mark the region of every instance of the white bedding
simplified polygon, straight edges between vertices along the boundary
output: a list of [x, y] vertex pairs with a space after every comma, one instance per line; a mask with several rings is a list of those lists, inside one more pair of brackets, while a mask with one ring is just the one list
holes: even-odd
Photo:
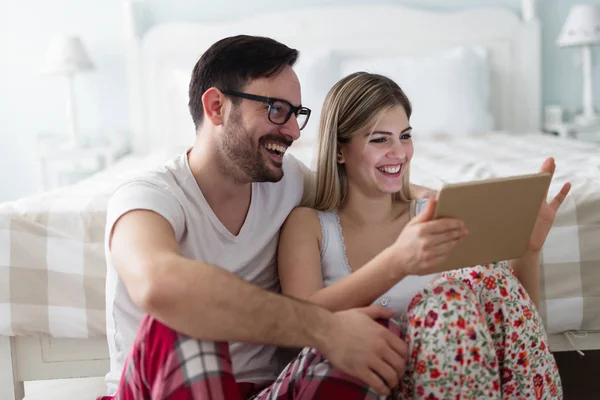
[[61, 338], [91, 338], [105, 335], [105, 294], [104, 289], [106, 270], [104, 251], [104, 229], [106, 204], [110, 194], [119, 182], [143, 170], [160, 165], [184, 149], [158, 152], [146, 157], [130, 156], [126, 157], [108, 169], [78, 184], [43, 193], [16, 201], [0, 204], [0, 335], [28, 335], [41, 333]]
[[555, 157], [557, 167], [549, 195], [553, 197], [566, 181], [572, 182], [572, 190], [559, 212], [543, 250], [543, 272], [541, 278], [541, 291], [543, 298], [541, 309], [549, 334], [570, 330], [600, 330], [600, 145], [592, 144], [534, 134], [522, 136], [501, 134], [491, 134], [475, 137], [457, 137], [435, 138], [420, 141], [417, 134], [415, 156], [411, 172], [415, 183], [437, 187], [443, 182], [453, 182], [537, 172], [544, 159], [549, 156]]
[[[105, 335], [104, 294], [105, 262], [103, 247], [106, 200], [113, 188], [127, 176], [157, 165], [184, 150], [180, 148], [143, 157], [128, 157], [102, 173], [75, 185], [10, 203], [0, 204], [0, 335], [22, 335], [36, 333], [47, 333], [55, 337], [72, 337], [85, 338]], [[600, 146], [537, 134], [515, 135], [496, 133], [474, 136], [420, 136], [414, 132], [415, 154], [411, 168], [412, 182], [436, 188], [443, 183], [535, 172], [546, 156], [555, 156], [558, 168], [551, 189], [551, 195], [567, 180], [573, 183], [572, 192], [561, 209], [543, 252], [542, 295], [541, 312], [550, 334], [570, 330], [600, 330]], [[293, 146], [289, 151], [311, 166], [314, 154], [312, 147]]]

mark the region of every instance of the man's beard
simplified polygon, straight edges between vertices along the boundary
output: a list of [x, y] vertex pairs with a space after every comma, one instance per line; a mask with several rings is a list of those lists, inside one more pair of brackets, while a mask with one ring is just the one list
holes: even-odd
[[223, 133], [220, 151], [223, 157], [218, 158], [220, 166], [224, 174], [232, 176], [236, 180], [241, 182], [245, 181], [262, 182], [277, 182], [283, 178], [283, 170], [282, 165], [278, 170], [269, 168], [268, 163], [275, 164], [271, 159], [266, 157], [264, 153], [264, 141], [267, 139], [285, 144], [287, 146], [291, 145], [290, 141], [278, 135], [272, 134], [265, 135], [259, 139], [258, 143], [255, 143], [253, 138], [246, 130], [243, 125], [240, 111], [237, 107], [233, 109], [227, 123], [227, 127]]

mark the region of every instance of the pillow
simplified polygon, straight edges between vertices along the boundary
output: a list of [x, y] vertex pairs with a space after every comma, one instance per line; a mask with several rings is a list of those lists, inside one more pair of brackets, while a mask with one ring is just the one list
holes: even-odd
[[300, 81], [303, 106], [307, 107], [311, 109], [311, 116], [306, 126], [302, 131], [298, 144], [313, 145], [318, 139], [318, 132], [322, 107], [327, 94], [334, 84], [341, 78], [340, 65], [340, 59], [333, 50], [326, 49], [323, 49], [307, 53], [300, 51], [299, 59], [294, 69]]
[[350, 58], [343, 61], [340, 68], [344, 76], [357, 71], [365, 71], [385, 75], [398, 83], [408, 97], [413, 107], [411, 123], [415, 131], [434, 134], [439, 133], [449, 133], [461, 135], [484, 133], [494, 129], [494, 120], [489, 106], [490, 86], [490, 77], [487, 51], [482, 47], [459, 47], [432, 54], [421, 56], [399, 56], [372, 58]]
[[195, 133], [195, 127], [188, 108], [189, 96], [188, 89], [191, 76], [191, 69], [182, 68], [171, 68], [165, 76], [164, 87], [163, 110], [166, 120], [163, 122], [167, 125], [163, 127], [171, 140], [177, 142], [176, 145], [183, 143], [187, 145], [192, 145]]

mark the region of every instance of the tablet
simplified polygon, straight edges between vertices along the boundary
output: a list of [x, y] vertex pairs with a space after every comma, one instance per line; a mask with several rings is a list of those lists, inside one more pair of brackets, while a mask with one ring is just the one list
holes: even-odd
[[449, 257], [439, 268], [439, 272], [493, 262], [518, 258], [524, 255], [540, 208], [544, 200], [552, 178], [549, 173], [532, 174], [444, 185], [438, 193], [436, 209], [433, 218], [452, 217], [464, 221], [469, 233], [452, 251]]

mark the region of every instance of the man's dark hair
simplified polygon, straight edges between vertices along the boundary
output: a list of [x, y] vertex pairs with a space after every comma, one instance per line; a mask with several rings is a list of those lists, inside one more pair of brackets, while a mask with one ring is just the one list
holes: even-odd
[[[204, 115], [202, 97], [206, 90], [215, 86], [221, 90], [238, 91], [250, 80], [276, 75], [285, 67], [294, 65], [298, 57], [298, 51], [270, 38], [255, 36], [239, 35], [219, 40], [206, 50], [196, 64], [192, 73], [189, 89], [189, 109], [196, 128], [202, 124]], [[233, 102], [240, 100], [232, 98]]]

